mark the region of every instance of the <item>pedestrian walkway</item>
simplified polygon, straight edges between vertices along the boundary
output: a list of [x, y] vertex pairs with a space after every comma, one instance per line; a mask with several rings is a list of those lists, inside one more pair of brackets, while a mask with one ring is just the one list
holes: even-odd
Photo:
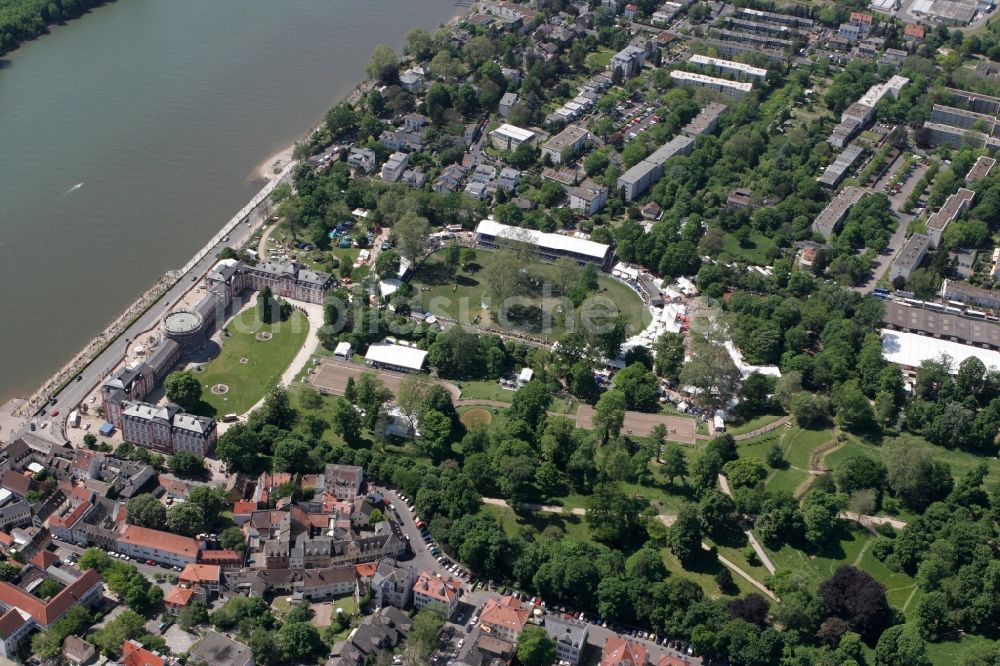
[[[774, 574], [777, 569], [764, 549], [750, 529], [744, 529], [743, 531], [762, 564], [766, 568], [770, 574]], [[726, 475], [720, 473], [718, 476], [718, 481], [722, 492], [729, 497], [733, 497]]]

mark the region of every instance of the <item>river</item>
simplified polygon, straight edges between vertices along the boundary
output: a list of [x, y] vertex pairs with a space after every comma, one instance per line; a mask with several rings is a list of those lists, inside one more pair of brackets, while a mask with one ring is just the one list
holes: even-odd
[[0, 285], [3, 307], [0, 329], [0, 402], [29, 392], [64, 363], [141, 292], [166, 271], [183, 265], [259, 188], [258, 165], [302, 135], [364, 77], [363, 69], [375, 44], [386, 43], [399, 48], [411, 27], [435, 28], [464, 9], [451, 0], [118, 0], [27, 44], [0, 60]]

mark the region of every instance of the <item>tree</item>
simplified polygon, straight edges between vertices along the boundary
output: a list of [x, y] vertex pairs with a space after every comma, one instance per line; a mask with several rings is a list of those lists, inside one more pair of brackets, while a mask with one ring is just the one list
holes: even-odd
[[177, 618], [179, 626], [186, 631], [190, 632], [194, 627], [208, 623], [208, 613], [206, 603], [200, 600], [196, 600], [184, 608], [178, 613]]
[[44, 660], [53, 659], [61, 653], [64, 640], [71, 635], [82, 636], [93, 621], [85, 607], [75, 606], [69, 610], [45, 632], [37, 632], [32, 636], [31, 651], [33, 655]]
[[257, 294], [256, 303], [258, 318], [262, 324], [272, 324], [274, 305], [273, 295], [270, 287], [265, 285]]
[[381, 278], [395, 278], [398, 274], [401, 260], [398, 252], [390, 249], [382, 251], [378, 256], [376, 260], [375, 269], [376, 274]]
[[953, 479], [947, 464], [934, 460], [932, 452], [925, 447], [898, 440], [886, 445], [883, 457], [886, 464], [886, 477], [892, 493], [902, 501], [904, 505], [920, 513], [933, 502], [945, 498], [952, 489]]
[[621, 487], [613, 483], [596, 485], [592, 495], [587, 498], [587, 510], [586, 519], [595, 539], [607, 544], [621, 546], [630, 543], [638, 534], [640, 527], [638, 506], [636, 501], [625, 493]]
[[617, 389], [613, 389], [604, 393], [597, 402], [593, 419], [594, 426], [601, 434], [601, 440], [604, 445], [611, 436], [617, 436], [620, 432], [623, 425], [626, 409], [626, 402], [625, 395]]
[[823, 601], [824, 610], [827, 616], [839, 617], [849, 623], [852, 629], [864, 637], [877, 635], [889, 613], [884, 586], [867, 573], [852, 566], [845, 565], [838, 568], [832, 576], [819, 586], [819, 595]]
[[517, 646], [517, 654], [518, 660], [522, 666], [550, 666], [556, 659], [556, 642], [549, 638], [545, 629], [537, 625], [527, 624], [518, 637]]
[[429, 224], [427, 218], [420, 216], [413, 212], [406, 212], [393, 226], [393, 231], [396, 237], [400, 256], [413, 262], [421, 256], [426, 250], [429, 231]]
[[414, 617], [413, 624], [409, 638], [417, 650], [419, 656], [424, 659], [428, 657], [437, 642], [437, 637], [444, 625], [446, 618], [446, 610], [442, 604], [431, 603], [421, 609]]
[[245, 538], [241, 529], [236, 526], [231, 526], [222, 531], [220, 538], [220, 544], [223, 549], [242, 551], [245, 549]]
[[100, 629], [87, 638], [106, 655], [115, 657], [121, 654], [122, 645], [127, 640], [139, 639], [147, 633], [145, 627], [146, 619], [132, 610], [126, 609]]
[[735, 489], [746, 489], [753, 488], [767, 477], [767, 471], [761, 463], [756, 460], [749, 458], [741, 458], [724, 464], [723, 471], [728, 479], [731, 486]]
[[686, 457], [682, 448], [677, 444], [669, 444], [663, 455], [662, 469], [670, 484], [673, 485], [674, 479], [679, 477], [682, 479], [687, 476], [688, 471]]
[[191, 372], [176, 371], [169, 374], [164, 381], [164, 387], [167, 398], [189, 412], [195, 411], [200, 401], [201, 395], [201, 385]]
[[692, 563], [701, 550], [702, 530], [697, 510], [693, 505], [685, 504], [680, 510], [674, 523], [667, 531], [667, 545], [678, 559], [685, 565]]
[[9, 562], [0, 562], [0, 580], [5, 581], [11, 581], [19, 575], [21, 571], [21, 567]]
[[930, 666], [931, 663], [926, 654], [926, 646], [916, 626], [911, 624], [904, 624], [891, 627], [884, 632], [879, 639], [875, 651], [875, 666]]
[[634, 363], [617, 373], [614, 380], [614, 387], [624, 395], [627, 408], [639, 411], [653, 411], [658, 405], [658, 394], [659, 384], [655, 375], [644, 365], [640, 363]]
[[221, 487], [197, 486], [189, 491], [188, 497], [186, 503], [194, 505], [201, 509], [205, 520], [206, 527], [212, 526], [218, 519], [223, 509], [227, 503], [225, 492]]
[[802, 503], [802, 515], [806, 530], [805, 536], [808, 541], [817, 546], [829, 542], [835, 533], [839, 508], [833, 496], [827, 493], [817, 490], [811, 490], [805, 496]]
[[692, 356], [690, 362], [684, 364], [680, 372], [680, 380], [683, 384], [693, 386], [700, 390], [699, 401], [709, 408], [714, 409], [721, 407], [736, 393], [740, 378], [740, 373], [722, 344], [717, 341], [718, 332], [710, 330], [703, 332], [693, 332], [692, 343]]
[[418, 62], [426, 60], [430, 55], [434, 45], [432, 35], [422, 28], [414, 28], [407, 33], [406, 38], [406, 45], [404, 49], [405, 54], [413, 56]]
[[189, 502], [186, 502], [173, 506], [167, 514], [167, 526], [171, 532], [182, 534], [188, 536], [194, 536], [204, 531], [205, 527], [205, 518], [204, 513], [200, 507]]
[[293, 437], [287, 437], [277, 443], [274, 448], [273, 461], [273, 469], [277, 472], [284, 472], [299, 473], [308, 471], [311, 466], [311, 447], [297, 438]]
[[192, 477], [202, 475], [205, 471], [204, 459], [187, 451], [179, 451], [170, 457], [168, 464], [170, 471], [176, 475], [182, 477]]
[[871, 405], [858, 384], [857, 380], [850, 380], [837, 388], [833, 393], [833, 402], [836, 409], [837, 421], [842, 428], [852, 432], [863, 432], [871, 428], [875, 423], [875, 418]]
[[811, 429], [822, 427], [827, 418], [827, 411], [823, 400], [809, 393], [801, 392], [794, 396], [791, 401], [791, 410], [795, 418], [796, 423], [800, 428]]
[[333, 402], [331, 420], [333, 431], [342, 437], [348, 442], [353, 442], [359, 440], [361, 433], [361, 419], [359, 414], [351, 403], [343, 397], [339, 397]]
[[552, 396], [545, 383], [534, 378], [516, 391], [512, 400], [509, 415], [515, 418], [519, 418], [528, 423], [539, 424], [544, 422], [548, 408], [552, 401]]
[[437, 410], [428, 409], [421, 412], [420, 425], [420, 443], [423, 450], [436, 462], [443, 460], [451, 454], [451, 441], [453, 425], [449, 418]]
[[384, 44], [380, 44], [373, 50], [372, 55], [365, 67], [365, 71], [369, 78], [373, 80], [379, 80], [386, 83], [393, 83], [398, 76], [399, 58], [391, 47]]
[[736, 504], [729, 496], [714, 488], [710, 488], [704, 492], [698, 503], [698, 510], [703, 530], [707, 533], [714, 534], [721, 534], [731, 527], [736, 513]]
[[162, 529], [166, 523], [166, 507], [150, 494], [145, 493], [129, 500], [126, 504], [126, 521], [131, 524], [152, 529]]
[[277, 631], [277, 642], [286, 660], [296, 663], [305, 663], [309, 661], [308, 657], [319, 651], [323, 645], [318, 630], [308, 621], [302, 622], [284, 622]]

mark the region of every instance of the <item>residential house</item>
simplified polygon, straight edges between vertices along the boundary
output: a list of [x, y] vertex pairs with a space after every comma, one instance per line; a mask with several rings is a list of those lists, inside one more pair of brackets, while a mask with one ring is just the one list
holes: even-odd
[[122, 655], [121, 662], [122, 666], [169, 666], [176, 663], [175, 659], [169, 657], [165, 657], [156, 652], [148, 650], [140, 643], [134, 640], [125, 640], [122, 646]]
[[608, 66], [610, 72], [614, 72], [620, 70], [624, 79], [628, 79], [637, 75], [641, 70], [645, 63], [646, 55], [646, 50], [634, 44], [630, 44], [613, 56]]
[[508, 92], [502, 96], [498, 106], [498, 111], [501, 116], [505, 118], [508, 116], [511, 110], [519, 101], [519, 97], [516, 93]]
[[520, 178], [520, 171], [510, 167], [505, 167], [500, 170], [499, 175], [496, 181], [496, 187], [499, 189], [503, 189], [509, 191], [516, 189]]
[[364, 479], [364, 471], [362, 467], [351, 465], [327, 464], [324, 471], [323, 480], [323, 488], [325, 492], [332, 494], [338, 499], [352, 501], [359, 495]]
[[576, 210], [589, 217], [596, 214], [604, 208], [608, 199], [608, 189], [587, 179], [578, 186], [569, 187], [565, 190], [569, 200], [569, 209]]
[[444, 168], [441, 174], [431, 187], [435, 192], [442, 193], [449, 193], [457, 191], [465, 177], [465, 170], [461, 165], [453, 164]]
[[313, 569], [308, 569], [301, 571], [301, 580], [295, 588], [295, 598], [299, 597], [313, 601], [320, 601], [347, 596], [354, 593], [357, 585], [357, 579], [354, 565], [342, 565], [342, 566]]
[[555, 614], [545, 616], [544, 627], [550, 639], [556, 643], [556, 656], [558, 660], [569, 662], [572, 666], [579, 664], [582, 654], [586, 647], [589, 628], [587, 624], [573, 620], [566, 620]]
[[431, 603], [440, 603], [446, 610], [446, 617], [450, 617], [455, 611], [461, 591], [461, 581], [453, 578], [443, 578], [438, 575], [423, 571], [419, 575], [413, 587], [413, 597], [414, 607], [418, 610]]
[[409, 158], [406, 153], [396, 152], [389, 157], [382, 167], [380, 175], [382, 180], [389, 182], [394, 182], [398, 181], [407, 167]]
[[62, 649], [62, 654], [65, 660], [75, 666], [85, 666], [95, 660], [97, 655], [95, 647], [90, 643], [79, 637], [70, 635], [64, 639]]
[[178, 585], [194, 590], [197, 596], [206, 602], [220, 593], [222, 582], [222, 572], [220, 566], [205, 564], [188, 564], [178, 578]]
[[392, 560], [381, 560], [369, 586], [377, 607], [392, 606], [399, 608], [408, 608], [413, 598], [413, 587], [416, 583], [416, 574], [408, 567], [401, 566]]
[[421, 168], [414, 168], [412, 169], [406, 169], [403, 173], [400, 182], [410, 187], [417, 189], [421, 188], [426, 184], [428, 177], [426, 173]]
[[385, 606], [378, 614], [368, 616], [351, 635], [349, 639], [335, 644], [331, 650], [326, 666], [364, 666], [374, 661], [378, 652], [392, 650], [405, 639], [413, 625], [413, 620], [398, 608]]
[[497, 599], [491, 598], [486, 601], [480, 614], [480, 625], [493, 636], [515, 643], [531, 614], [527, 607], [516, 597], [508, 595]]
[[499, 150], [513, 151], [523, 143], [528, 143], [533, 145], [535, 140], [535, 133], [529, 130], [518, 127], [508, 124], [503, 124], [490, 132], [491, 143], [493, 147]]
[[646, 647], [636, 642], [629, 641], [617, 635], [610, 635], [606, 640], [601, 657], [600, 666], [648, 666], [648, 651]]
[[198, 664], [203, 663], [207, 666], [254, 666], [255, 663], [250, 648], [243, 644], [211, 629], [208, 634], [196, 645], [190, 651], [189, 663]]
[[350, 148], [347, 162], [350, 167], [366, 174], [370, 174], [374, 171], [376, 163], [376, 156], [373, 150], [355, 146]]

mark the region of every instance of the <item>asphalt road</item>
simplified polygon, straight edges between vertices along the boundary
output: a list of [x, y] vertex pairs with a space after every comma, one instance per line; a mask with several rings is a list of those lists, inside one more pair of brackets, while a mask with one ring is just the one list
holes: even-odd
[[[57, 409], [60, 416], [51, 419], [54, 426], [63, 420], [70, 411], [78, 406], [85, 398], [121, 361], [127, 349], [128, 341], [153, 328], [170, 309], [170, 305], [177, 302], [198, 280], [202, 279], [217, 262], [216, 255], [227, 246], [236, 247], [242, 245], [270, 215], [270, 200], [266, 200], [251, 212], [246, 223], [238, 224], [229, 235], [229, 241], [216, 244], [209, 253], [189, 271], [122, 334], [99, 354], [94, 361], [81, 373], [82, 377], [79, 381], [71, 381], [56, 397], [56, 404], [45, 407], [46, 415]], [[35, 434], [44, 434], [43, 430]]]

